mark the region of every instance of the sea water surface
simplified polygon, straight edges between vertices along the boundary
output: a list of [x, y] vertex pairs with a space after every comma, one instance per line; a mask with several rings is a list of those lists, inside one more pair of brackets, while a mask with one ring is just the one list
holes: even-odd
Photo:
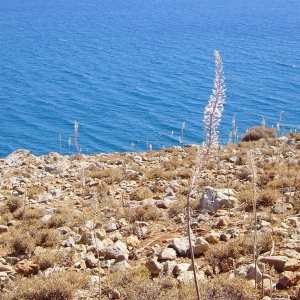
[[[252, 126], [260, 125], [263, 117], [268, 127], [276, 127], [282, 110], [281, 131], [299, 130], [300, 104], [300, 0], [214, 0], [86, 0], [26, 0], [0, 0], [0, 157], [4, 157], [19, 148], [29, 149], [35, 156], [55, 151], [64, 154], [75, 153], [74, 132], [74, 120], [79, 124], [78, 143], [82, 153], [92, 153], [124, 151], [145, 151], [152, 145], [153, 150], [178, 144], [180, 136], [184, 143], [201, 143], [203, 136], [203, 111], [212, 91], [215, 71], [214, 50], [218, 50], [223, 60], [227, 96], [220, 129], [220, 142], [227, 143], [234, 115], [239, 136]], [[186, 126], [182, 137], [182, 123]]]

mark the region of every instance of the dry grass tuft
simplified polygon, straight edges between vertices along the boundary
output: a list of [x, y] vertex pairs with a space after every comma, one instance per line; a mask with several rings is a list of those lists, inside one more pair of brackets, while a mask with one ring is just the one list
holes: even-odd
[[73, 299], [76, 290], [81, 289], [89, 287], [88, 286], [87, 276], [83, 274], [75, 272], [54, 272], [48, 278], [34, 277], [28, 278], [26, 281], [21, 278], [15, 281], [15, 287], [10, 293], [4, 294], [2, 299], [7, 300], [18, 300], [22, 299], [39, 300], [69, 300]]
[[[241, 233], [237, 238], [231, 239], [227, 242], [223, 242], [216, 244], [212, 245], [209, 249], [205, 254], [205, 259], [208, 263], [216, 271], [220, 269], [220, 264], [223, 259], [231, 258], [235, 260], [243, 256], [252, 255], [253, 249], [254, 238], [253, 234], [248, 234], [242, 235]], [[270, 234], [266, 233], [258, 233], [257, 238], [257, 248], [261, 249], [261, 253], [265, 252], [271, 249], [272, 243], [272, 239]]]
[[107, 284], [104, 289], [104, 294], [109, 295], [112, 291], [112, 289], [118, 289], [123, 297], [127, 300], [137, 300], [141, 299], [154, 300], [160, 299], [169, 300], [178, 299], [178, 285], [177, 280], [171, 277], [160, 278], [156, 279], [152, 279], [150, 273], [148, 269], [144, 267], [138, 267], [129, 269], [115, 273], [107, 278]]

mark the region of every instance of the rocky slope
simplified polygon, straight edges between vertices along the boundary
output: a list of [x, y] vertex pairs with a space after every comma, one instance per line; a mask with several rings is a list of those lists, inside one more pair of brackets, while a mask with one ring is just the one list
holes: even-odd
[[[100, 299], [135, 299], [195, 299], [192, 269], [190, 265], [188, 240], [186, 236], [186, 197], [197, 151], [196, 146], [187, 146], [183, 148], [177, 147], [144, 153], [123, 153], [63, 156], [56, 153], [37, 157], [24, 150], [19, 150], [0, 160], [0, 271], [1, 295], [3, 299]], [[299, 134], [281, 138], [242, 143], [221, 147], [201, 174], [192, 197], [192, 221], [194, 249], [201, 292], [204, 299], [300, 299], [300, 285], [299, 184], [300, 149]], [[251, 169], [247, 157], [250, 150], [254, 150], [255, 164], [255, 174]], [[256, 231], [252, 205], [257, 202], [257, 218]]]

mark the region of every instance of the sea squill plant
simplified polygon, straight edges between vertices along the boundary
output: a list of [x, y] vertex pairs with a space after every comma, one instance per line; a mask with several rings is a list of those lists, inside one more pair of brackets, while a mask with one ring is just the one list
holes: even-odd
[[198, 150], [198, 153], [195, 164], [195, 169], [191, 181], [187, 196], [187, 230], [189, 242], [190, 252], [195, 283], [198, 300], [201, 300], [201, 295], [198, 282], [197, 277], [192, 239], [191, 218], [190, 207], [192, 194], [195, 188], [196, 182], [199, 175], [215, 152], [218, 148], [218, 139], [219, 133], [218, 128], [220, 124], [222, 112], [224, 108], [223, 105], [225, 101], [225, 87], [224, 82], [225, 78], [223, 72], [223, 64], [218, 51], [214, 51], [216, 69], [215, 72], [214, 88], [211, 95], [208, 103], [204, 111], [204, 125], [205, 141]]
[[253, 254], [253, 258], [255, 269], [255, 288], [257, 288], [257, 259], [258, 255], [257, 242], [257, 190], [257, 169], [255, 157], [255, 150], [250, 150], [247, 155], [248, 161], [248, 166], [250, 170], [252, 179], [251, 181], [251, 185], [253, 204], [253, 214], [254, 221], [253, 223], [254, 233]]

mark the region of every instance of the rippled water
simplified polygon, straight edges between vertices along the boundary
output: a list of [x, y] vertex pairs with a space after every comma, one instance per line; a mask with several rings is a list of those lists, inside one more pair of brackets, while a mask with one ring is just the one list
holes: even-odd
[[[224, 1], [194, 0], [127, 0], [84, 1], [75, 0], [53, 1], [29, 0], [25, 2], [18, 0], [0, 1], [0, 158], [19, 148], [25, 148], [38, 155], [54, 151], [60, 152], [60, 137], [62, 154], [75, 153], [73, 125], [75, 119], [79, 125], [79, 145], [84, 153], [127, 151], [145, 151], [148, 143], [155, 149], [179, 144], [178, 138], [181, 134], [182, 122], [186, 123], [183, 143], [198, 143], [202, 141], [203, 111], [213, 88], [214, 72], [214, 50], [218, 49], [223, 60], [226, 80], [227, 96], [220, 132], [221, 141], [226, 144], [231, 127], [231, 119], [235, 113], [240, 136], [249, 127], [260, 124], [263, 114], [268, 126], [276, 126], [280, 112], [284, 111], [282, 121], [286, 132], [299, 127], [300, 55], [300, 20], [296, 12], [300, 11], [300, 2], [296, 0], [249, 1], [231, 0]], [[70, 151], [68, 142], [71, 137]]]

